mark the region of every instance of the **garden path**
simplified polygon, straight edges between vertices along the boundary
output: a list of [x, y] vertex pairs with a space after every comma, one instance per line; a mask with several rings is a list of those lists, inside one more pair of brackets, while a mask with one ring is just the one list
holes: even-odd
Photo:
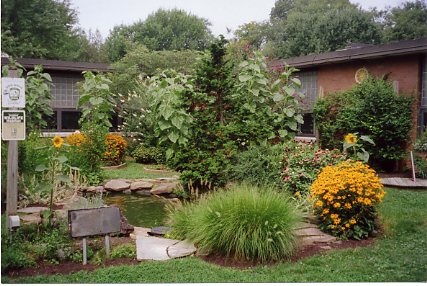
[[425, 179], [416, 179], [415, 183], [411, 178], [404, 178], [393, 177], [389, 178], [381, 178], [381, 183], [386, 186], [400, 187], [407, 188], [427, 188], [427, 180]]
[[[137, 249], [137, 260], [166, 260], [193, 255], [197, 250], [193, 244], [187, 241], [182, 241], [163, 238], [149, 235], [150, 228], [135, 227], [134, 232], [130, 235], [135, 241]], [[327, 250], [332, 248], [329, 243], [338, 244], [342, 243], [334, 237], [323, 232], [318, 229], [317, 225], [305, 222], [296, 227], [295, 231], [300, 247], [315, 245], [320, 245], [320, 248]]]

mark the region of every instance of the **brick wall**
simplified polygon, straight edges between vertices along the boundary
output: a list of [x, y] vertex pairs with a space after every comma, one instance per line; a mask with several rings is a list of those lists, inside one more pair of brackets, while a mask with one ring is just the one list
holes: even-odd
[[[332, 92], [340, 91], [350, 89], [353, 85], [357, 84], [355, 80], [355, 74], [358, 69], [364, 67], [373, 75], [379, 77], [387, 74], [390, 81], [397, 81], [399, 93], [414, 97], [413, 114], [413, 119], [412, 128], [410, 132], [411, 143], [415, 141], [417, 129], [417, 121], [419, 101], [421, 96], [421, 85], [422, 57], [419, 55], [407, 55], [409, 56], [390, 57], [372, 60], [359, 60], [351, 62], [321, 66], [318, 67], [318, 89], [323, 91], [324, 96]], [[407, 162], [400, 162], [407, 166]], [[408, 151], [409, 149], [411, 145], [408, 145]]]
[[331, 65], [319, 66], [318, 71], [318, 87], [322, 87], [325, 95], [331, 92], [350, 89], [356, 83], [355, 78], [355, 73], [358, 69], [363, 67], [367, 68], [369, 72], [375, 76], [381, 76], [389, 73], [388, 79], [392, 81], [399, 81], [399, 92], [410, 94], [419, 94], [421, 87], [421, 66], [422, 60], [419, 55], [411, 55], [413, 56], [389, 57], [383, 59], [367, 60], [359, 60], [357, 61]]

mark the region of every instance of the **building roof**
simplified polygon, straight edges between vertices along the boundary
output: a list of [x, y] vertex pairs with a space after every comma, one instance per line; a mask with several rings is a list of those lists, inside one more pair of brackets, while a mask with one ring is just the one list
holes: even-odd
[[[107, 72], [114, 71], [110, 65], [103, 63], [74, 62], [70, 61], [50, 60], [40, 59], [24, 58], [16, 59], [16, 61], [26, 68], [30, 68], [30, 69], [34, 68], [34, 65], [42, 65], [44, 70], [49, 71], [70, 71], [79, 72], [86, 71]], [[10, 60], [6, 57], [1, 57], [1, 65], [6, 65]]]
[[427, 53], [427, 38], [421, 38], [423, 39], [401, 41], [380, 45], [360, 45], [360, 44], [351, 46], [345, 49], [320, 54], [310, 55], [279, 60], [272, 61], [269, 66], [274, 69], [283, 67], [285, 63], [298, 68], [304, 68], [335, 63], [338, 63], [361, 59], [372, 59], [384, 57], [396, 56], [412, 54]]

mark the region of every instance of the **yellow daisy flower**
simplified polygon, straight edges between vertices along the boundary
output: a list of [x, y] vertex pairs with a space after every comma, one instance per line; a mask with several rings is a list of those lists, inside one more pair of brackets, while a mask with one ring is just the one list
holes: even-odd
[[64, 139], [59, 136], [55, 136], [52, 140], [53, 144], [55, 148], [61, 148], [62, 145], [64, 141]]

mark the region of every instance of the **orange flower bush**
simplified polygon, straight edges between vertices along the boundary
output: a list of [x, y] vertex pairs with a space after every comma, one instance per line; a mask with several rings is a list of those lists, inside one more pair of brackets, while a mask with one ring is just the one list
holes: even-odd
[[380, 180], [373, 169], [359, 161], [357, 162], [349, 160], [341, 163], [335, 166], [329, 166], [324, 168], [311, 187], [310, 191], [310, 195], [314, 200], [314, 211], [320, 221], [320, 228], [336, 236], [344, 239], [349, 238], [361, 239], [368, 236], [375, 228], [375, 224], [376, 212], [375, 208], [382, 200], [385, 194]]
[[106, 151], [104, 154], [104, 160], [115, 164], [120, 164], [125, 154], [126, 149], [127, 147], [127, 143], [125, 139], [120, 135], [116, 134], [108, 134], [105, 139]]
[[80, 147], [82, 143], [86, 140], [86, 137], [81, 133], [74, 133], [67, 136], [66, 139], [67, 144], [72, 145], [70, 146], [75, 146]]

